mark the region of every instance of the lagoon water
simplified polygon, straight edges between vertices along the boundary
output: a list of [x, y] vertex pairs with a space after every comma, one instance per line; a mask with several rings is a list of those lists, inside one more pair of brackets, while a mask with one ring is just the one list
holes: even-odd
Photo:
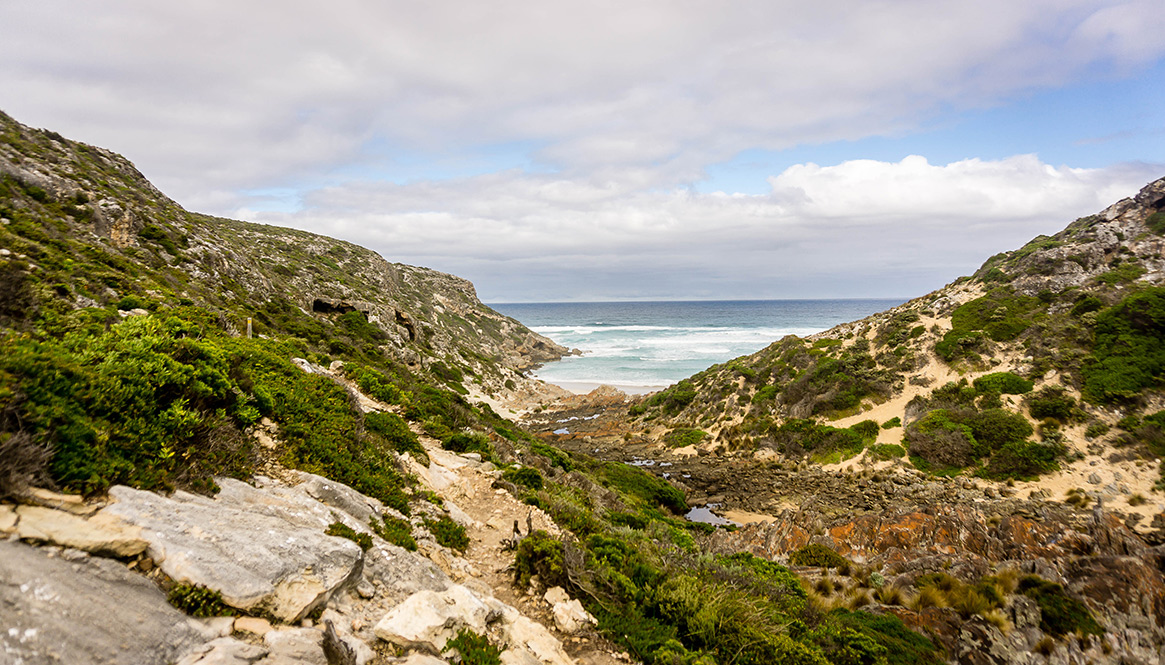
[[658, 390], [718, 363], [759, 350], [788, 334], [807, 335], [890, 308], [905, 301], [898, 299], [850, 299], [846, 300], [798, 300], [491, 304], [495, 310], [519, 320], [531, 329], [567, 347], [581, 349], [585, 354], [549, 363], [534, 373], [538, 378], [582, 393], [600, 384], [610, 384], [633, 393]]

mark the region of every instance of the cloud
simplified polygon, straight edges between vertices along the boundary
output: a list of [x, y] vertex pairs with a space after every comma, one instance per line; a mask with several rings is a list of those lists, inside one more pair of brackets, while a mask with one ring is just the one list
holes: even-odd
[[[1104, 206], [1159, 174], [1143, 164], [1086, 170], [1047, 165], [1034, 156], [933, 165], [921, 156], [888, 162], [854, 160], [832, 165], [799, 164], [770, 175], [771, 192], [761, 195], [693, 192], [709, 167], [752, 149], [769, 150], [915, 132], [936, 118], [995, 106], [1042, 89], [1130, 74], [1165, 57], [1165, 4], [1155, 0], [909, 0], [902, 2], [747, 0], [725, 4], [663, 0], [578, 2], [499, 0], [490, 3], [341, 0], [326, 5], [300, 0], [279, 3], [17, 0], [0, 5], [0, 106], [19, 120], [125, 153], [163, 190], [193, 210], [298, 226], [368, 244], [394, 260], [419, 263], [471, 277], [490, 298], [655, 297], [883, 295], [931, 288], [993, 254]], [[1109, 134], [1106, 128], [1086, 127], [1080, 138]]]
[[1035, 235], [1055, 233], [1075, 218], [1098, 211], [1163, 174], [1164, 166], [1131, 164], [1104, 169], [1054, 168], [1030, 154], [993, 161], [973, 159], [935, 166], [915, 155], [894, 163], [858, 159], [833, 166], [795, 165], [770, 178], [771, 191], [766, 195], [701, 194], [686, 190], [646, 192], [514, 172], [449, 181], [387, 186], [378, 182], [347, 184], [310, 193], [298, 214], [244, 212], [244, 218], [329, 233], [374, 248], [393, 260], [432, 267], [472, 278], [484, 298], [496, 301], [613, 298], [738, 298], [906, 296], [924, 293], [973, 270], [991, 254], [1019, 247]]
[[242, 201], [239, 191], [314, 181], [392, 160], [395, 152], [439, 150], [468, 152], [513, 140], [536, 144], [535, 161], [571, 177], [626, 180], [640, 187], [672, 187], [698, 179], [704, 166], [752, 147], [775, 149], [901, 131], [946, 108], [981, 108], [1033, 87], [1059, 85], [1081, 75], [1151, 63], [1165, 52], [1160, 32], [1165, 6], [1151, 0], [987, 0], [975, 3], [952, 0], [885, 3], [752, 1], [726, 5], [648, 0], [641, 2], [379, 2], [347, 0], [325, 6], [300, 0], [278, 3], [162, 3], [145, 0], [118, 0], [97, 4], [45, 0], [0, 6], [0, 85], [6, 110], [20, 118], [125, 152], [181, 202], [216, 213]]

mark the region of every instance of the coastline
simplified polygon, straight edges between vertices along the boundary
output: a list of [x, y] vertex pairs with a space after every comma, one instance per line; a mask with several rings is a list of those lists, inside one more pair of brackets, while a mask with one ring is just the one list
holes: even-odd
[[667, 386], [653, 386], [626, 384], [611, 382], [565, 381], [553, 381], [536, 377], [548, 384], [557, 386], [577, 395], [583, 395], [588, 394], [602, 386], [609, 386], [629, 395], [643, 395], [663, 390]]

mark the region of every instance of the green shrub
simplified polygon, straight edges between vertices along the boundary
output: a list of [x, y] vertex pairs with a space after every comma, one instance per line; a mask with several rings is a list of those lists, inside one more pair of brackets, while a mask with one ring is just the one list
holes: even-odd
[[370, 518], [370, 526], [377, 535], [386, 541], [410, 551], [417, 551], [417, 544], [412, 534], [412, 526], [408, 521], [386, 515], [379, 521], [374, 517]]
[[1034, 394], [1029, 396], [1026, 401], [1032, 416], [1039, 420], [1050, 418], [1063, 423], [1071, 422], [1077, 415], [1079, 410], [1076, 400], [1066, 393], [1065, 388], [1058, 386], [1045, 386]]
[[428, 464], [428, 456], [417, 436], [400, 416], [390, 412], [371, 412], [364, 415], [365, 425], [368, 430], [381, 435], [393, 450], [402, 453], [412, 453], [424, 463]]
[[457, 635], [446, 643], [445, 651], [455, 650], [459, 656], [461, 665], [501, 665], [500, 655], [502, 650], [492, 645], [487, 638], [478, 634], [467, 628], [462, 628]]
[[352, 379], [365, 394], [384, 403], [395, 404], [401, 404], [407, 402], [407, 395], [402, 391], [384, 374], [366, 367], [350, 364], [344, 367], [344, 374]]
[[362, 550], [366, 551], [372, 547], [372, 540], [369, 534], [358, 532], [344, 524], [340, 522], [334, 522], [328, 526], [325, 532], [326, 535], [340, 537], [348, 539], [358, 544]]
[[981, 475], [990, 478], [1001, 480], [1005, 479], [1030, 480], [1042, 474], [1060, 469], [1057, 461], [1064, 451], [1063, 445], [1028, 441], [1008, 442], [992, 455]]
[[765, 601], [732, 588], [708, 582], [690, 575], [679, 575], [665, 579], [653, 593], [652, 608], [654, 613], [676, 627], [676, 632], [684, 638], [690, 649], [706, 650], [716, 655], [718, 662], [758, 665], [773, 663], [805, 665], [824, 665], [828, 662], [817, 649], [794, 640], [785, 634], [783, 616], [774, 613]]
[[202, 618], [220, 616], [229, 616], [234, 614], [234, 610], [225, 605], [220, 592], [205, 587], [185, 584], [178, 584], [168, 592], [167, 599], [170, 604], [192, 616]]
[[870, 454], [877, 460], [885, 460], [900, 459], [906, 456], [907, 450], [898, 444], [879, 444], [869, 447]]
[[1025, 394], [1033, 390], [1034, 382], [1009, 372], [999, 372], [985, 375], [974, 379], [973, 384], [978, 393], [987, 393], [991, 392], [1003, 394]]
[[951, 412], [944, 409], [938, 409], [927, 413], [924, 417], [908, 426], [905, 432], [905, 439], [910, 454], [924, 460], [929, 464], [944, 467], [964, 467], [970, 464], [982, 454], [970, 427], [951, 419]]
[[838, 553], [826, 546], [816, 543], [811, 543], [791, 553], [789, 559], [791, 564], [801, 566], [808, 566], [830, 568], [835, 568], [848, 565], [848, 561]]
[[442, 448], [457, 453], [477, 452], [487, 459], [493, 457], [493, 448], [487, 435], [480, 432], [458, 432], [450, 435], [442, 441]]
[[673, 448], [679, 448], [697, 444], [707, 436], [707, 433], [699, 429], [683, 428], [679, 428], [671, 431], [663, 438], [666, 444]]
[[1042, 579], [1036, 576], [1024, 576], [1019, 582], [1018, 591], [1032, 599], [1039, 605], [1041, 612], [1040, 628], [1045, 632], [1058, 637], [1073, 633], [1084, 635], [1103, 635], [1104, 631], [1084, 604], [1068, 595], [1060, 585]]
[[1136, 399], [1144, 389], [1161, 386], [1165, 376], [1165, 288], [1153, 287], [1129, 296], [1116, 305], [1101, 312], [1096, 319], [1094, 349], [1083, 365], [1083, 393], [1090, 401], [1103, 403], [1126, 402]]
[[1023, 415], [1002, 409], [997, 408], [987, 410], [969, 415], [963, 421], [970, 429], [977, 444], [985, 446], [987, 450], [996, 450], [1008, 443], [1023, 441], [1034, 433], [1034, 429]]
[[936, 353], [949, 363], [964, 357], [971, 357], [983, 349], [983, 336], [998, 341], [1010, 341], [1017, 337], [1032, 324], [1031, 313], [1042, 304], [1037, 298], [1014, 294], [1008, 286], [993, 289], [989, 294], [959, 306], [952, 314], [952, 327], [935, 346]]
[[865, 612], [837, 609], [830, 613], [830, 617], [840, 623], [866, 635], [885, 648], [885, 665], [938, 665], [944, 662], [939, 649], [932, 640], [907, 628], [898, 617], [891, 614], [873, 614]]
[[875, 421], [871, 420], [865, 420], [850, 426], [849, 429], [859, 436], [864, 441], [872, 442], [877, 438], [880, 428], [879, 424]]
[[443, 516], [437, 520], [425, 520], [426, 526], [440, 545], [463, 552], [468, 549], [470, 541], [465, 528], [457, 523], [447, 516]]
[[654, 476], [647, 472], [632, 466], [616, 462], [605, 462], [596, 471], [597, 478], [606, 486], [650, 508], [663, 506], [677, 514], [687, 513], [688, 507], [683, 492], [665, 480]]
[[751, 399], [751, 404], [758, 404], [767, 401], [773, 400], [776, 396], [778, 389], [776, 385], [767, 385], [758, 389]]
[[902, 426], [901, 418], [899, 416], [895, 416], [885, 422], [881, 425], [882, 429], [891, 429]]
[[1121, 264], [1110, 270], [1099, 275], [1095, 278], [1097, 282], [1108, 285], [1126, 284], [1131, 283], [1146, 273], [1146, 269], [1138, 263], [1132, 262], [1127, 262]]
[[536, 469], [532, 467], [523, 467], [515, 469], [511, 467], [506, 469], [502, 475], [503, 479], [517, 485], [522, 486], [534, 491], [541, 490], [544, 485], [544, 480], [540, 472]]
[[1085, 431], [1085, 438], [1092, 439], [1105, 435], [1110, 430], [1110, 426], [1106, 423], [1099, 421], [1094, 421], [1088, 425]]
[[537, 575], [546, 587], [561, 586], [568, 589], [572, 587], [567, 574], [563, 543], [541, 530], [536, 530], [520, 541], [516, 551], [514, 567], [515, 582], [524, 589], [529, 583], [532, 576]]
[[1148, 216], [1145, 221], [1148, 228], [1157, 235], [1165, 235], [1165, 211], [1159, 210]]
[[571, 471], [574, 467], [568, 455], [563, 451], [544, 443], [535, 441], [530, 444], [531, 451], [550, 460], [553, 466], [556, 466], [567, 472]]
[[1078, 317], [1088, 313], [1098, 311], [1104, 308], [1104, 301], [1092, 294], [1085, 294], [1078, 298], [1070, 311], [1070, 315]]

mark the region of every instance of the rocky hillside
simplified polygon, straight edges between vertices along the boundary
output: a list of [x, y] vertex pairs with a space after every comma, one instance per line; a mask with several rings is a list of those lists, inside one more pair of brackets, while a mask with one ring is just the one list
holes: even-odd
[[1095, 215], [1077, 220], [1054, 237], [1039, 237], [1020, 249], [990, 258], [976, 274], [885, 312], [807, 338], [787, 337], [754, 354], [714, 367], [657, 394], [630, 410], [651, 437], [670, 446], [835, 463], [855, 457], [889, 460], [908, 456], [915, 467], [939, 474], [961, 473], [999, 480], [1026, 480], [1057, 470], [1082, 455], [1115, 445], [1125, 457], [1153, 465], [1165, 451], [1165, 354], [1165, 179]]
[[709, 369], [654, 395], [634, 399], [608, 390], [560, 401], [523, 421], [550, 445], [644, 468], [682, 488], [702, 519], [740, 526], [716, 530], [705, 543], [708, 551], [731, 557], [744, 552], [791, 567], [826, 611], [843, 612], [858, 607], [877, 616], [892, 616], [938, 642], [950, 663], [1165, 663], [1165, 325], [1165, 179], [1093, 216], [1077, 220], [1056, 236], [1037, 238], [1021, 249], [990, 258], [976, 274], [887, 311], [807, 338], [787, 337], [758, 352]]
[[[124, 310], [193, 303], [219, 313], [225, 326], [242, 331], [250, 317], [255, 334], [294, 334], [316, 345], [326, 337], [376, 356], [385, 355], [413, 369], [430, 371], [451, 385], [476, 385], [483, 394], [503, 392], [521, 379], [521, 370], [560, 357], [568, 351], [480, 303], [469, 281], [431, 270], [393, 263], [357, 245], [306, 232], [212, 217], [186, 211], [159, 191], [124, 158], [108, 150], [68, 140], [53, 132], [28, 128], [0, 112], [0, 324], [21, 329], [39, 317], [71, 309], [114, 306]], [[320, 349], [336, 355], [341, 347]]]

